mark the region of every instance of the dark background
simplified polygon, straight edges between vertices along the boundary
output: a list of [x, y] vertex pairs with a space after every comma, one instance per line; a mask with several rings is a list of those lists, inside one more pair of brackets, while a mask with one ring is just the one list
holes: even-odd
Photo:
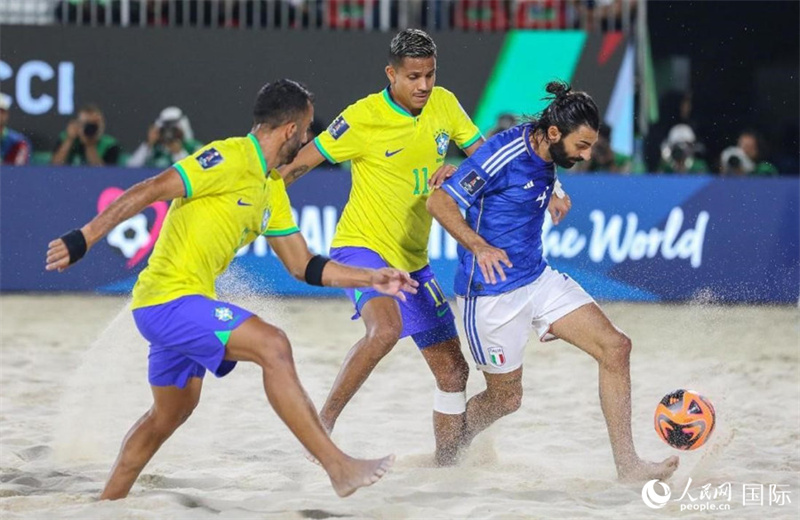
[[[798, 122], [800, 118], [800, 84], [798, 77], [800, 58], [800, 2], [795, 0], [721, 1], [651, 1], [647, 4], [651, 46], [662, 96], [670, 89], [670, 78], [682, 87], [669, 68], [669, 60], [675, 56], [689, 58], [689, 88], [692, 94], [692, 117], [698, 139], [706, 144], [712, 169], [716, 164], [721, 150], [735, 143], [740, 130], [753, 127], [763, 134], [769, 157], [786, 173], [798, 174]], [[790, 172], [785, 169], [793, 162], [794, 167]], [[663, 110], [662, 117], [670, 117]]]

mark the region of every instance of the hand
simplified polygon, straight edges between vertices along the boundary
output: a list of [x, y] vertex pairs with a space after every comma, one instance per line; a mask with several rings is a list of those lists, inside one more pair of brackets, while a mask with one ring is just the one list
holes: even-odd
[[72, 119], [68, 124], [66, 130], [67, 137], [71, 140], [73, 140], [77, 138], [81, 132], [81, 125], [77, 119]]
[[402, 301], [406, 301], [405, 293], [416, 294], [419, 283], [410, 277], [409, 273], [391, 268], [383, 268], [375, 270], [371, 276], [371, 286], [379, 292], [390, 296], [394, 296]]
[[449, 164], [445, 164], [438, 168], [431, 178], [429, 178], [428, 183], [430, 189], [437, 189], [458, 170], [455, 166]]
[[565, 194], [564, 198], [560, 198], [554, 195], [550, 199], [548, 206], [548, 210], [554, 225], [558, 225], [565, 217], [571, 208], [571, 200], [568, 194]]
[[497, 279], [495, 275], [495, 271], [499, 274], [501, 281], [505, 281], [506, 277], [503, 268], [501, 264], [505, 264], [509, 268], [513, 267], [505, 251], [501, 249], [493, 247], [487, 244], [476, 248], [473, 253], [480, 268], [484, 279], [493, 285], [497, 283]]
[[151, 125], [148, 130], [147, 137], [147, 142], [148, 146], [152, 148], [160, 139], [160, 129], [155, 125]]

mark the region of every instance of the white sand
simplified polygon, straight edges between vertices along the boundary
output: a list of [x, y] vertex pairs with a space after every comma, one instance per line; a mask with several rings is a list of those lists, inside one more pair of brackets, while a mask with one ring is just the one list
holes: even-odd
[[[430, 420], [433, 380], [411, 340], [405, 340], [384, 360], [341, 417], [333, 438], [352, 455], [374, 457], [393, 452], [399, 456], [395, 467], [385, 479], [347, 499], [336, 498], [323, 471], [305, 460], [300, 446], [273, 413], [264, 399], [257, 367], [242, 365], [222, 381], [207, 376], [200, 407], [149, 464], [128, 499], [113, 503], [95, 501], [126, 430], [151, 404], [146, 375], [147, 346], [135, 329], [124, 299], [80, 296], [3, 296], [0, 300], [2, 343], [0, 391], [0, 518], [200, 519], [205, 518], [562, 518], [799, 518], [800, 506], [800, 313], [797, 308], [686, 306], [610, 304], [604, 307], [613, 320], [633, 338], [634, 434], [641, 455], [659, 460], [676, 452], [655, 436], [651, 416], [660, 397], [677, 387], [694, 388], [710, 398], [718, 410], [718, 425], [707, 447], [681, 455], [681, 467], [670, 483], [676, 500], [691, 477], [690, 493], [697, 499], [704, 484], [732, 483], [733, 501], [711, 500], [714, 504], [730, 504], [730, 512], [687, 513], [679, 510], [689, 499], [670, 501], [664, 509], [651, 510], [641, 500], [641, 487], [617, 484], [598, 398], [596, 364], [590, 357], [561, 342], [528, 344], [523, 408], [481, 436], [463, 465], [454, 469], [430, 468], [433, 441]], [[316, 404], [321, 405], [345, 353], [360, 336], [362, 324], [350, 321], [350, 305], [344, 301], [250, 299], [236, 300], [288, 331], [302, 380]], [[786, 485], [791, 505], [742, 505], [743, 484]], [[482, 389], [483, 377], [473, 370], [469, 383], [469, 395]]]

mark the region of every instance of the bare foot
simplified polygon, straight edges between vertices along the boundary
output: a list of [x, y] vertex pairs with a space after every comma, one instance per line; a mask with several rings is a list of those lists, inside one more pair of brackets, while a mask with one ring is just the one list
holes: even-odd
[[365, 460], [361, 459], [347, 458], [345, 463], [329, 473], [331, 482], [336, 493], [341, 497], [346, 497], [352, 494], [359, 488], [369, 486], [375, 483], [386, 474], [396, 460], [393, 454], [380, 459]]
[[628, 483], [633, 483], [642, 482], [654, 479], [665, 480], [669, 478], [675, 471], [678, 467], [680, 459], [676, 456], [672, 456], [659, 463], [651, 462], [640, 459], [633, 463], [624, 467], [618, 469], [619, 480]]

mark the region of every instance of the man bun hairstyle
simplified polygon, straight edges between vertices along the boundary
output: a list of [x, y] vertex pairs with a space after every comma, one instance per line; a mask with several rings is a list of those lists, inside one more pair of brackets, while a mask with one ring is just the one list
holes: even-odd
[[404, 58], [428, 58], [437, 56], [437, 48], [431, 36], [424, 31], [412, 28], [403, 30], [393, 38], [390, 45], [389, 58], [390, 65], [396, 68], [401, 65]]
[[551, 95], [542, 98], [551, 102], [536, 118], [536, 129], [541, 129], [545, 131], [551, 126], [556, 126], [563, 135], [568, 135], [582, 125], [586, 125], [594, 130], [599, 130], [600, 125], [599, 110], [590, 95], [582, 91], [573, 91], [570, 85], [562, 81], [551, 81], [546, 86], [546, 91]]
[[254, 124], [265, 124], [270, 128], [275, 128], [291, 121], [295, 121], [300, 118], [314, 101], [314, 96], [305, 85], [290, 79], [283, 79], [264, 85], [259, 91], [254, 106], [253, 112]]

